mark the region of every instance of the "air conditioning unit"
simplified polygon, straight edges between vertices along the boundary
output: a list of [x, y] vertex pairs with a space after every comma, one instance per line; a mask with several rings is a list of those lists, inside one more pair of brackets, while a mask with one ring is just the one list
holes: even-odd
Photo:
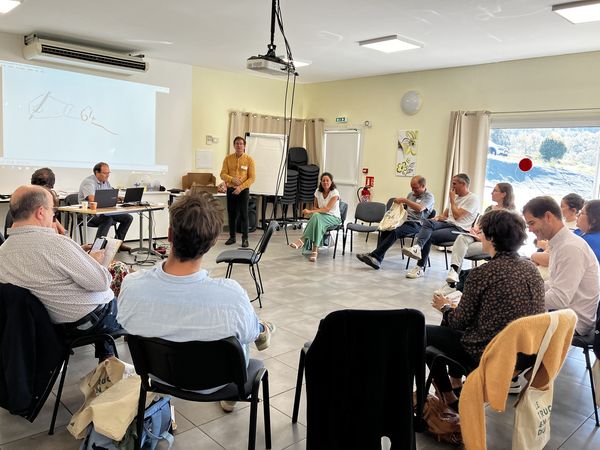
[[148, 71], [148, 63], [143, 60], [143, 55], [139, 56], [133, 56], [100, 49], [41, 38], [34, 34], [25, 36], [24, 40], [23, 55], [25, 59], [30, 60], [44, 61], [81, 67], [123, 74], [142, 73]]

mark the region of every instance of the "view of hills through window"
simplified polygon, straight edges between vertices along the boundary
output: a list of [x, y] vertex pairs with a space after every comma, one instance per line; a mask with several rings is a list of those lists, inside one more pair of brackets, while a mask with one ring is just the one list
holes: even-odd
[[[558, 201], [568, 193], [574, 192], [586, 199], [597, 198], [598, 163], [600, 148], [600, 127], [579, 127], [575, 128], [493, 128], [490, 132], [486, 178], [484, 193], [484, 206], [491, 204], [491, 191], [497, 182], [511, 182], [515, 191], [515, 202], [519, 211], [530, 198], [542, 195], [550, 195]], [[526, 172], [519, 169], [519, 162], [524, 158], [530, 158], [533, 163], [532, 169]]]

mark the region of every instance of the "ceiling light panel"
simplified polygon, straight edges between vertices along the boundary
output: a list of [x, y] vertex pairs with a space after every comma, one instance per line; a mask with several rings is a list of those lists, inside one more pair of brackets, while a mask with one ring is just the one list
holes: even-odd
[[578, 2], [565, 3], [552, 6], [552, 11], [560, 15], [569, 21], [575, 24], [585, 23], [589, 22], [600, 21], [600, 1], [576, 1]]
[[17, 0], [0, 0], [0, 14], [5, 14], [9, 12], [21, 4], [21, 1]]
[[423, 45], [414, 41], [399, 37], [398, 34], [372, 39], [357, 42], [361, 46], [387, 53], [391, 53], [419, 48], [423, 47]]

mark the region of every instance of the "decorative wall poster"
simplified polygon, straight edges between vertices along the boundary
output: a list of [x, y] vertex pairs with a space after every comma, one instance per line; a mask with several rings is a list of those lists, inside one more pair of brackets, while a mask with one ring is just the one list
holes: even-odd
[[407, 177], [411, 177], [415, 175], [416, 162], [418, 146], [418, 130], [402, 130], [398, 132], [397, 153], [396, 176]]

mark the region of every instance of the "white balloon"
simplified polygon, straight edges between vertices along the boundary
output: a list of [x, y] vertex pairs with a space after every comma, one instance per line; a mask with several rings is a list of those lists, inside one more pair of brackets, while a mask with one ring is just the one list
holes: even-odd
[[420, 94], [416, 91], [411, 90], [411, 91], [406, 92], [403, 96], [401, 100], [401, 107], [404, 113], [408, 115], [413, 115], [417, 113], [420, 109], [422, 104], [422, 100]]

